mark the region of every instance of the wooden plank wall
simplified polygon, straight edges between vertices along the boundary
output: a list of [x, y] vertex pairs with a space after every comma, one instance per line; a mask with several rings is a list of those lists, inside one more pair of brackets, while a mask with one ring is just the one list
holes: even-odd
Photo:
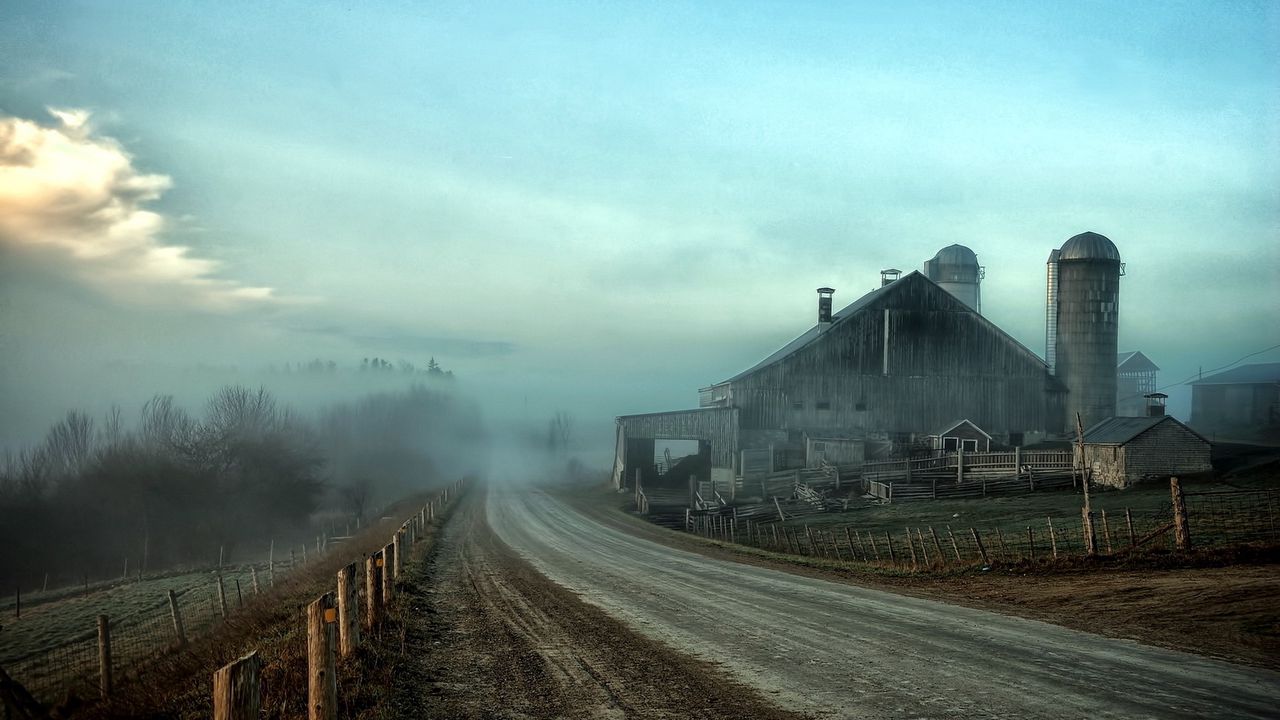
[[702, 409], [638, 415], [622, 416], [616, 419], [627, 439], [695, 439], [709, 442], [711, 446], [711, 465], [718, 468], [736, 468], [739, 445], [738, 438], [739, 412], [737, 408], [704, 408]]
[[[903, 287], [885, 295], [851, 317], [840, 320], [814, 342], [774, 364], [733, 382], [733, 401], [741, 410], [742, 428], [824, 429], [925, 433], [937, 431], [956, 419], [967, 418], [994, 435], [1012, 432], [1061, 432], [1063, 390], [1036, 355], [1006, 336], [986, 320], [920, 275], [913, 275], [898, 281]], [[888, 324], [888, 374], [884, 373], [886, 308]], [[828, 409], [818, 409], [819, 402], [830, 404]]]

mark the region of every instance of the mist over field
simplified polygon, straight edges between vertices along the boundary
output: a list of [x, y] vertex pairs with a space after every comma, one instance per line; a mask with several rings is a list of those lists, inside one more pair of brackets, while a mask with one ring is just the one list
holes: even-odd
[[[837, 310], [877, 286], [881, 268], [915, 269], [946, 244], [971, 246], [983, 267], [982, 314], [1035, 353], [1044, 355], [1045, 257], [1067, 237], [1092, 229], [1113, 238], [1127, 267], [1120, 291], [1120, 350], [1141, 350], [1157, 364], [1172, 415], [1189, 416], [1188, 380], [1219, 368], [1280, 358], [1279, 140], [1275, 10], [1266, 4], [1168, 13], [1117, 5], [1101, 17], [1085, 8], [1002, 8], [921, 5], [902, 15], [884, 9], [760, 6], [645, 10], [556, 4], [539, 14], [451, 6], [305, 7], [236, 7], [208, 13], [198, 2], [142, 3], [125, 13], [101, 4], [15, 2], [0, 10], [0, 443], [11, 458], [33, 457], [71, 412], [93, 419], [94, 453], [108, 416], [132, 434], [159, 396], [194, 423], [206, 423], [210, 399], [230, 388], [265, 390], [282, 413], [314, 444], [341, 417], [360, 427], [371, 407], [431, 397], [425, 422], [384, 419], [408, 457], [384, 478], [379, 497], [486, 465], [495, 437], [547, 450], [547, 422], [560, 412], [574, 420], [551, 470], [503, 458], [504, 475], [555, 473], [573, 457], [590, 469], [610, 465], [616, 415], [697, 406], [697, 390], [747, 368], [814, 324], [814, 287], [834, 286]], [[307, 468], [320, 508], [382, 453], [364, 447], [338, 458], [330, 442]], [[1061, 37], [1078, 38], [1088, 52], [1063, 53]]]

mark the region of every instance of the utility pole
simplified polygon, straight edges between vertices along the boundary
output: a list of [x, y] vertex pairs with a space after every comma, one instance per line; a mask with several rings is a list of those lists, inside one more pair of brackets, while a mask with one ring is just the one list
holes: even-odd
[[1082, 510], [1082, 525], [1086, 555], [1092, 557], [1096, 555], [1096, 535], [1094, 529], [1090, 493], [1090, 470], [1086, 463], [1083, 438], [1083, 430], [1081, 417], [1078, 411], [1076, 417], [1077, 441], [1077, 454], [1080, 463], [1084, 502]]

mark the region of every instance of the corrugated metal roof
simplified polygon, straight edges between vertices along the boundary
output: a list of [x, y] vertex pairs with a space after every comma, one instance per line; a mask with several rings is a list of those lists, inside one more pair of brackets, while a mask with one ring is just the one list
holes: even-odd
[[1270, 363], [1254, 363], [1241, 366], [1191, 382], [1190, 385], [1213, 384], [1237, 384], [1280, 383], [1280, 361]]
[[1117, 369], [1123, 371], [1135, 372], [1152, 371], [1159, 371], [1160, 368], [1156, 365], [1140, 351], [1131, 351], [1118, 354], [1117, 359]]
[[1163, 422], [1173, 422], [1181, 426], [1207, 442], [1202, 436], [1173, 417], [1166, 416], [1128, 417], [1114, 417], [1101, 421], [1085, 431], [1083, 440], [1087, 444], [1122, 445], [1134, 439]]

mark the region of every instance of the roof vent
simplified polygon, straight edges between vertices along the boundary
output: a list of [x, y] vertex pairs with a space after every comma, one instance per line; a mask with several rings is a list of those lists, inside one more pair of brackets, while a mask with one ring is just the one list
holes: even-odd
[[881, 287], [885, 286], [900, 278], [901, 274], [901, 270], [889, 268], [891, 269], [882, 269], [880, 273], [881, 279]]
[[1166, 406], [1167, 394], [1157, 392], [1144, 395], [1147, 403], [1147, 415], [1150, 417], [1158, 417], [1166, 415]]

